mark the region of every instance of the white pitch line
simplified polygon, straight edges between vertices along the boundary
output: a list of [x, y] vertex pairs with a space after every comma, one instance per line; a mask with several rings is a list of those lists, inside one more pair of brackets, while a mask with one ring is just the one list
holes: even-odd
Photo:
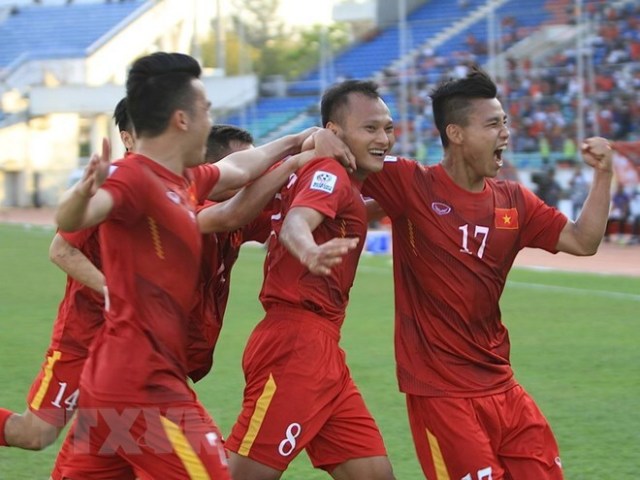
[[559, 286], [551, 285], [527, 283], [528, 282], [508, 281], [506, 286], [511, 286], [531, 289], [548, 291], [562, 293], [568, 293], [588, 295], [598, 296], [608, 298], [630, 300], [640, 302], [640, 295], [621, 292], [606, 291]]
[[[589, 289], [585, 289], [570, 287], [522, 282], [507, 280], [507, 286], [512, 286], [518, 288], [524, 288], [547, 291], [561, 293], [567, 293], [596, 296], [613, 299], [622, 299], [640, 302], [640, 295], [621, 292], [605, 291]], [[381, 274], [391, 274], [391, 268], [387, 268], [364, 265], [359, 265], [358, 270], [363, 272]]]
[[[524, 288], [547, 291], [561, 293], [569, 293], [596, 296], [613, 299], [620, 299], [640, 302], [640, 295], [621, 292], [606, 291], [551, 285], [522, 282], [507, 280], [507, 286], [512, 286], [518, 288]], [[392, 269], [391, 260], [388, 267], [382, 267], [359, 264], [358, 271], [362, 272], [378, 274], [392, 274]]]

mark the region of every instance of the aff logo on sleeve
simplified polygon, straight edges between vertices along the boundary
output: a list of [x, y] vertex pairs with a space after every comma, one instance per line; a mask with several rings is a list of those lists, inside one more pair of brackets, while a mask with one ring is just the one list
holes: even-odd
[[327, 193], [332, 193], [334, 189], [337, 180], [337, 176], [331, 173], [322, 171], [316, 171], [311, 182], [310, 188], [313, 190], [318, 190], [323, 191]]

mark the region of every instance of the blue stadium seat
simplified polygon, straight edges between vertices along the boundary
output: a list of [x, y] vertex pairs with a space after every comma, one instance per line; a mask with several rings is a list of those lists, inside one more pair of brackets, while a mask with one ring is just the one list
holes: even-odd
[[133, 14], [139, 9], [143, 11], [149, 5], [143, 0], [123, 2], [68, 5], [32, 5], [16, 7], [0, 24], [0, 71], [23, 61], [37, 59], [74, 58], [86, 55], [88, 49], [126, 18]]
[[[319, 65], [290, 85], [288, 92], [291, 96], [284, 99], [260, 99], [250, 113], [249, 122], [238, 115], [228, 117], [225, 121], [238, 124], [252, 131], [257, 141], [272, 131], [287, 132], [283, 125], [317, 104], [321, 87], [321, 69]], [[370, 78], [375, 74], [391, 66], [399, 58], [399, 27], [396, 23], [380, 32], [369, 40], [351, 46], [335, 57], [332, 67], [333, 78], [326, 79], [330, 85], [340, 78]], [[408, 49], [418, 48], [457, 20], [464, 18], [467, 13], [487, 4], [487, 0], [469, 0], [465, 8], [453, 1], [446, 2], [430, 1], [418, 7], [408, 15], [407, 22], [409, 41]], [[487, 17], [482, 17], [435, 49], [434, 55], [448, 58], [448, 64], [429, 69], [424, 78], [428, 83], [434, 83], [442, 78], [457, 61], [455, 53], [469, 50], [466, 41], [468, 35], [473, 34], [479, 43], [486, 44], [489, 37]], [[516, 0], [510, 0], [496, 10], [496, 21], [511, 16], [518, 18], [517, 29], [532, 29], [541, 25], [552, 16], [544, 7], [547, 0], [531, 0], [524, 5]], [[397, 116], [396, 100], [393, 94], [388, 94], [385, 98], [393, 114]], [[475, 60], [479, 65], [486, 61], [486, 55], [478, 55]], [[311, 121], [319, 123], [319, 113], [315, 119], [310, 115], [306, 124]], [[294, 101], [299, 96], [300, 104]]]

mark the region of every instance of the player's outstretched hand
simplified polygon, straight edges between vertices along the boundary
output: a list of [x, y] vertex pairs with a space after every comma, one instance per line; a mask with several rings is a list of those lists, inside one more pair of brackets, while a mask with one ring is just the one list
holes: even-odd
[[81, 195], [87, 197], [93, 196], [108, 177], [110, 165], [110, 145], [108, 139], [104, 138], [102, 144], [102, 150], [101, 154], [94, 153], [90, 159], [88, 164], [85, 168], [82, 178], [75, 187], [76, 192]]
[[582, 148], [582, 153], [585, 163], [592, 167], [596, 170], [605, 173], [612, 173], [612, 165], [613, 151], [609, 141], [602, 137], [591, 137], [583, 141]]
[[313, 126], [306, 129], [298, 133], [297, 135], [300, 140], [301, 147], [300, 151], [304, 151], [313, 149], [314, 142], [313, 138], [313, 134], [322, 129], [322, 128], [317, 126]]
[[313, 149], [316, 158], [334, 158], [340, 162], [349, 172], [353, 172], [356, 168], [355, 157], [347, 145], [339, 139], [337, 135], [327, 128], [316, 130], [304, 143], [303, 150], [308, 150]]
[[342, 257], [357, 246], [359, 238], [335, 238], [331, 240], [315, 247], [300, 260], [309, 270], [312, 274], [319, 275], [330, 275], [332, 267], [342, 262]]

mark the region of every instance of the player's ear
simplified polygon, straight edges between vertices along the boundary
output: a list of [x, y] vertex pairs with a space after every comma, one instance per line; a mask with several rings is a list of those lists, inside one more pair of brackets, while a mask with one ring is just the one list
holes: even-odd
[[186, 111], [178, 109], [173, 112], [171, 118], [171, 122], [179, 129], [184, 131], [188, 130], [190, 122], [189, 121], [189, 117]]
[[330, 130], [335, 134], [338, 135], [340, 130], [338, 125], [332, 121], [328, 121], [325, 127], [326, 128]]
[[447, 124], [445, 131], [446, 135], [450, 142], [458, 145], [462, 143], [464, 135], [463, 134], [463, 129], [459, 125], [455, 124]]
[[120, 136], [121, 140], [127, 151], [132, 151], [132, 150], [134, 146], [134, 141], [133, 137], [129, 132], [125, 131], [120, 131]]

